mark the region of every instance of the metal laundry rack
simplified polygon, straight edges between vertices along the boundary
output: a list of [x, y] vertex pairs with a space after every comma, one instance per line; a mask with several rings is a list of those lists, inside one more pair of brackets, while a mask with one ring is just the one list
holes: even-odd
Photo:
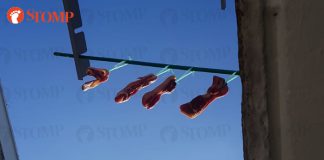
[[[86, 72], [87, 68], [90, 67], [90, 60], [101, 61], [114, 62], [118, 63], [123, 62], [127, 64], [133, 65], [137, 65], [163, 68], [167, 66], [171, 69], [183, 70], [187, 70], [191, 69], [191, 71], [200, 72], [215, 73], [233, 75], [239, 75], [239, 71], [229, 70], [206, 68], [191, 66], [185, 66], [170, 64], [155, 63], [149, 62], [121, 59], [104, 57], [88, 56], [83, 54], [87, 52], [87, 47], [84, 32], [80, 32], [76, 33], [76, 30], [82, 27], [82, 20], [78, 0], [63, 0], [64, 8], [66, 12], [74, 12], [74, 18], [67, 23], [72, 49], [72, 54], [67, 53], [55, 52], [54, 55], [63, 57], [74, 58], [78, 79], [81, 80], [87, 75]], [[222, 9], [225, 9], [225, 0], [221, 0], [221, 5]]]

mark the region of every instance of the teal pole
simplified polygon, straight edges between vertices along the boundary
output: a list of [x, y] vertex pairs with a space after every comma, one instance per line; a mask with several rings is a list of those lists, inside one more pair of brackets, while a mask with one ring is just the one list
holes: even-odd
[[[170, 64], [156, 63], [140, 61], [131, 60], [123, 59], [112, 58], [102, 57], [92, 56], [80, 55], [79, 58], [81, 59], [85, 59], [99, 61], [114, 62], [116, 63], [123, 62], [124, 60], [125, 64], [136, 65], [154, 67], [163, 68], [167, 66], [168, 66], [169, 69], [186, 70], [184, 71], [191, 69], [191, 71], [199, 72], [214, 73], [224, 74], [233, 75], [239, 75], [239, 71], [229, 70], [218, 69], [208, 68], [199, 67], [189, 66], [176, 65]], [[74, 58], [73, 54], [63, 53], [59, 52], [55, 52], [54, 55], [57, 56], [63, 57]]]

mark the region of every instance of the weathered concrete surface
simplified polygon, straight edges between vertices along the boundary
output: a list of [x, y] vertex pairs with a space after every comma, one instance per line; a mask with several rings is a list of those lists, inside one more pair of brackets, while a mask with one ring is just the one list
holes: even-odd
[[238, 25], [239, 55], [240, 71], [243, 89], [242, 106], [242, 119], [244, 156], [245, 160], [269, 160], [269, 154], [268, 127], [269, 129], [266, 93], [265, 58], [263, 53], [264, 47], [263, 38], [264, 40], [263, 13], [263, 5], [261, 1], [245, 0], [236, 0], [236, 9]]
[[324, 0], [271, 0], [266, 1], [260, 0], [236, 0], [237, 14], [238, 18], [239, 50], [240, 67], [242, 75], [243, 91], [242, 114], [242, 122], [243, 128], [245, 160], [310, 160], [324, 159], [324, 83]]

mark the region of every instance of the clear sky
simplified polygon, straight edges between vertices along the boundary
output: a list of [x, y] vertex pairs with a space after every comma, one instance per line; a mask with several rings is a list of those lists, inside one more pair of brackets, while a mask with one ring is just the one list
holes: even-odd
[[[6, 18], [6, 11], [13, 6], [18, 6], [25, 10], [32, 9], [36, 11], [63, 11], [63, 3], [59, 0], [12, 0], [0, 2], [0, 77], [4, 87], [19, 154], [22, 160], [105, 160], [109, 159], [124, 160], [239, 160], [243, 160], [241, 121], [241, 84], [239, 78], [229, 84], [230, 90], [228, 95], [212, 103], [204, 113], [192, 121], [180, 113], [179, 106], [200, 94], [204, 93], [211, 84], [213, 74], [197, 73], [183, 80], [177, 87], [173, 94], [164, 96], [157, 106], [152, 110], [146, 110], [141, 104], [142, 95], [163, 81], [170, 73], [162, 75], [156, 83], [140, 92], [125, 104], [114, 104], [114, 95], [128, 83], [143, 75], [157, 72], [161, 69], [136, 66], [129, 66], [113, 72], [108, 82], [97, 88], [83, 93], [80, 88], [84, 81], [77, 81], [73, 59], [52, 56], [54, 51], [71, 52], [70, 44], [66, 24], [36, 24], [32, 22], [24, 22], [18, 25], [9, 24]], [[228, 0], [226, 12], [221, 10], [219, 0], [88, 0], [79, 0], [84, 24], [81, 30], [85, 31], [88, 48], [88, 55], [95, 55], [147, 61], [237, 70], [238, 64], [236, 22], [234, 0]], [[91, 66], [96, 67], [110, 68], [115, 64], [91, 61]], [[184, 71], [174, 71], [178, 77]], [[217, 75], [227, 79], [227, 75]]]

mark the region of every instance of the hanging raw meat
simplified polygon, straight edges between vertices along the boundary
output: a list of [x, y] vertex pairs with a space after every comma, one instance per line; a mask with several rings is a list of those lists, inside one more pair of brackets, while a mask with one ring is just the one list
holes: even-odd
[[213, 82], [211, 87], [209, 87], [207, 93], [203, 95], [200, 95], [195, 98], [190, 102], [182, 105], [180, 107], [181, 112], [187, 116], [192, 119], [200, 115], [208, 106], [208, 105], [216, 99], [221, 97], [227, 94], [228, 90], [228, 88], [227, 84], [224, 79], [216, 76], [213, 77]]
[[118, 92], [115, 98], [115, 102], [120, 103], [122, 103], [128, 101], [130, 98], [132, 96], [138, 92], [138, 91], [155, 82], [157, 78], [157, 76], [153, 74], [150, 74], [143, 77], [139, 77], [138, 80], [135, 81], [128, 84], [125, 88]]
[[164, 94], [169, 94], [175, 89], [176, 85], [176, 77], [174, 76], [170, 76], [162, 83], [153, 90], [144, 94], [143, 99], [142, 97], [142, 102], [143, 106], [147, 109], [152, 109], [155, 104], [159, 101], [161, 96]]
[[86, 90], [92, 89], [96, 87], [102, 83], [103, 83], [108, 80], [109, 72], [109, 71], [105, 69], [101, 69], [97, 68], [89, 67], [86, 72], [88, 74], [86, 75], [92, 76], [96, 78], [97, 79], [92, 81], [86, 82], [86, 83], [82, 85], [82, 90], [84, 91], [88, 91]]

